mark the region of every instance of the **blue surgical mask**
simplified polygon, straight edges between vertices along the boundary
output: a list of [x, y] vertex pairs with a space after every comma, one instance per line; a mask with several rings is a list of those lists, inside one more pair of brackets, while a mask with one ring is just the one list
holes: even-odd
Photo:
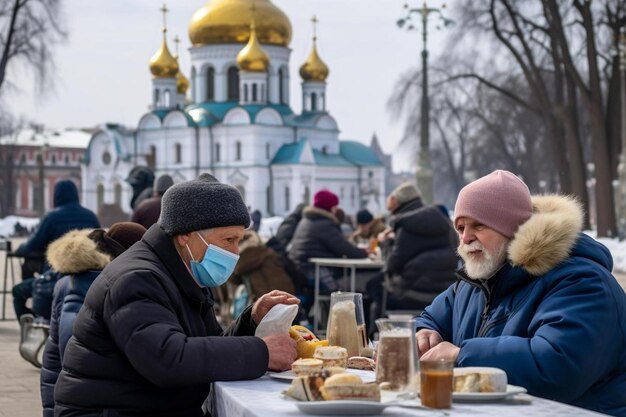
[[198, 232], [198, 235], [201, 240], [207, 245], [207, 249], [203, 258], [200, 262], [195, 261], [187, 244], [186, 246], [191, 258], [191, 266], [192, 274], [197, 283], [202, 287], [209, 287], [213, 288], [221, 285], [226, 282], [232, 273], [238, 261], [239, 256], [212, 244], [208, 244]]

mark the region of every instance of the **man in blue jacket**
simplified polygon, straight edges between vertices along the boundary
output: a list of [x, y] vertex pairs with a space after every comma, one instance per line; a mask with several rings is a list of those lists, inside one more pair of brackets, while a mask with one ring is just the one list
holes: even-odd
[[458, 366], [490, 366], [505, 369], [510, 383], [527, 388], [530, 394], [563, 402], [612, 415], [626, 416], [626, 295], [612, 275], [612, 257], [604, 246], [582, 233], [582, 210], [574, 199], [562, 196], [531, 196], [527, 187], [518, 177], [508, 171], [496, 171], [463, 187], [456, 202], [454, 224], [461, 240], [458, 251], [466, 264], [458, 275], [460, 281], [438, 296], [417, 321], [417, 342], [421, 359], [432, 360], [443, 358], [455, 360]]

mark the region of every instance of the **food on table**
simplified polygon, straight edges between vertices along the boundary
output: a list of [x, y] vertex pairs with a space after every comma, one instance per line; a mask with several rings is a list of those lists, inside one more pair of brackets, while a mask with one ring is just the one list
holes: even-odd
[[323, 368], [333, 367], [337, 366], [338, 367], [347, 368], [347, 361], [348, 355], [347, 351], [344, 347], [336, 346], [320, 346], [315, 349], [314, 358], [319, 359], [323, 361]]
[[380, 401], [381, 395], [380, 388], [375, 384], [364, 384], [360, 377], [356, 375], [347, 373], [341, 373], [327, 378], [320, 390], [322, 396], [324, 400], [359, 400]]
[[318, 401], [323, 400], [320, 390], [327, 378], [331, 376], [330, 372], [326, 370], [325, 371], [307, 375], [297, 376], [292, 382], [288, 389], [284, 393], [285, 395], [301, 401]]
[[375, 361], [369, 358], [362, 356], [354, 356], [349, 358], [347, 364], [348, 368], [366, 370], [374, 370], [376, 366]]
[[356, 318], [355, 303], [351, 301], [340, 301], [333, 305], [330, 313], [331, 317], [329, 321], [328, 338], [330, 345], [341, 346], [347, 349], [349, 356], [356, 356], [360, 354], [360, 344]]
[[299, 358], [312, 358], [316, 348], [319, 346], [328, 346], [328, 340], [320, 340], [306, 327], [298, 325], [293, 325], [289, 330], [290, 337], [296, 341], [296, 349]]
[[323, 363], [320, 359], [307, 358], [301, 358], [292, 363], [291, 368], [297, 376], [310, 374], [322, 371]]
[[507, 386], [507, 374], [502, 370], [497, 368], [481, 367], [468, 367], [464, 368], [454, 368], [454, 392], [506, 392]]

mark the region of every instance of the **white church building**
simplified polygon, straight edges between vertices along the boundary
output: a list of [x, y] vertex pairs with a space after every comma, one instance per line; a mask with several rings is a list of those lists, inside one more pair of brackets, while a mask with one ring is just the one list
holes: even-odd
[[213, 173], [217, 178], [238, 188], [251, 209], [258, 209], [265, 215], [287, 215], [301, 202], [310, 203], [315, 192], [327, 188], [340, 196], [340, 205], [349, 215], [366, 206], [375, 213], [384, 211], [386, 169], [378, 153], [358, 141], [339, 140], [340, 127], [330, 112], [332, 101], [327, 99], [328, 68], [318, 55], [314, 36], [310, 56], [300, 68], [302, 112], [296, 115], [290, 105], [290, 44], [292, 28], [288, 17], [269, 0], [212, 0], [193, 15], [189, 28], [191, 64], [190, 81], [182, 74], [177, 58], [170, 53], [163, 27], [163, 43], [149, 62], [152, 75], [151, 110], [140, 118], [136, 130], [110, 124], [92, 134], [82, 168], [83, 204], [97, 212], [105, 204], [115, 204], [129, 214], [132, 190], [125, 180], [133, 167], [143, 165], [152, 168], [156, 177], [167, 172], [177, 182], [189, 180], [206, 171]]

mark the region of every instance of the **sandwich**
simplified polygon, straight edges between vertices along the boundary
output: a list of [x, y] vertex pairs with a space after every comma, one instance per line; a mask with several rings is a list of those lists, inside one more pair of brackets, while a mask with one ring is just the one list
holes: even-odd
[[381, 397], [380, 388], [375, 384], [364, 384], [360, 377], [356, 375], [347, 373], [341, 373], [328, 377], [324, 384], [320, 389], [321, 394], [324, 400], [355, 400], [380, 401]]
[[315, 349], [314, 358], [319, 359], [323, 361], [323, 368], [334, 367], [338, 367], [347, 368], [347, 362], [348, 356], [347, 351], [345, 348], [338, 346], [320, 346]]
[[497, 368], [481, 367], [468, 367], [464, 368], [454, 368], [454, 379], [453, 386], [454, 392], [506, 392], [507, 388], [507, 374], [502, 370]]

